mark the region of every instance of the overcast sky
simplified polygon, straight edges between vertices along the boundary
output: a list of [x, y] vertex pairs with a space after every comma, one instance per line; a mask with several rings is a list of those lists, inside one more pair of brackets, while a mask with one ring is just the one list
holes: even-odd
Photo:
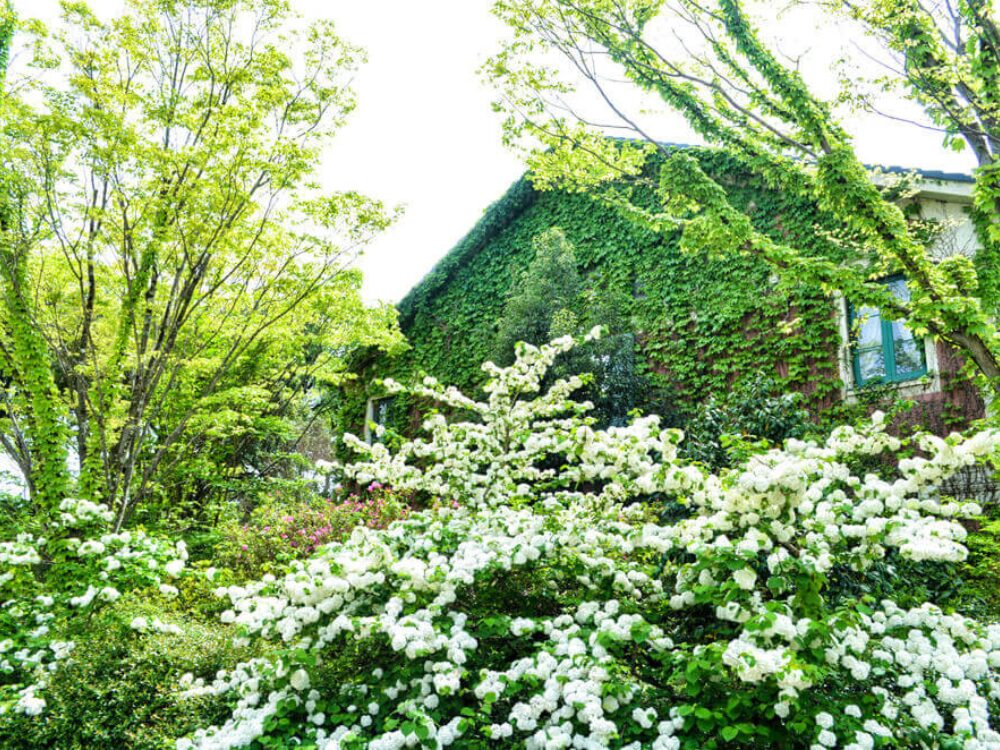
[[[324, 15], [337, 21], [342, 36], [367, 49], [369, 61], [356, 80], [360, 105], [323, 160], [322, 179], [330, 189], [354, 189], [405, 207], [404, 217], [372, 245], [361, 262], [366, 275], [365, 292], [368, 299], [398, 300], [474, 225], [487, 205], [498, 198], [522, 171], [521, 163], [500, 144], [500, 118], [490, 110], [492, 92], [480, 82], [476, 70], [502, 37], [504, 28], [488, 13], [492, 0], [292, 0], [292, 5], [308, 16]], [[943, 149], [936, 133], [867, 116], [847, 120], [861, 158], [866, 162], [962, 171], [971, 168], [970, 156]], [[821, 86], [831, 90], [830, 62], [849, 41], [840, 30], [809, 16], [785, 16], [776, 28], [784, 52], [796, 56], [808, 51], [802, 69]], [[673, 142], [693, 142], [691, 132], [675, 117], [660, 118], [655, 136]], [[54, 20], [57, 6], [54, 0], [14, 0], [20, 13]], [[120, 0], [96, 0], [90, 4], [99, 12], [120, 8]], [[891, 103], [893, 111], [907, 111]]]

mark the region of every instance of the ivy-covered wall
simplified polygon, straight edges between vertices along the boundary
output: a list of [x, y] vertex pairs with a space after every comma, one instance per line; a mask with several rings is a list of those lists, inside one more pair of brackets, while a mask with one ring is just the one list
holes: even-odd
[[[816, 287], [779, 282], [772, 269], [756, 257], [681, 252], [677, 236], [663, 236], [639, 225], [597, 197], [581, 193], [537, 192], [523, 179], [487, 210], [482, 220], [399, 305], [401, 324], [413, 348], [393, 360], [367, 363], [355, 394], [343, 403], [345, 423], [361, 430], [366, 398], [379, 392], [363, 385], [378, 375], [404, 380], [422, 371], [469, 390], [481, 380], [480, 362], [490, 357], [498, 321], [513, 280], [532, 258], [532, 238], [552, 227], [560, 227], [575, 246], [577, 260], [590, 285], [611, 289], [628, 309], [623, 311], [634, 332], [643, 387], [636, 407], [680, 420], [709, 395], [722, 393], [740, 378], [762, 372], [775, 378], [781, 386], [804, 393], [806, 406], [816, 413], [838, 403], [842, 387], [837, 359], [841, 337], [834, 301]], [[759, 228], [805, 250], [833, 258], [842, 251], [822, 231], [830, 226], [823, 214], [800, 198], [775, 193], [741, 172], [724, 152], [692, 148], [706, 169], [725, 185], [733, 201], [750, 210]], [[389, 424], [397, 429], [410, 429], [416, 406], [397, 400], [388, 409]], [[639, 187], [634, 200], [652, 201], [652, 190]]]

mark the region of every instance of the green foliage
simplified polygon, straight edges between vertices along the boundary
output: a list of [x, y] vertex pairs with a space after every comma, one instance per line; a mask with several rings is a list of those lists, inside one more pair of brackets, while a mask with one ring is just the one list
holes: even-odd
[[[1000, 96], [1000, 18], [996, 5], [982, 0], [964, 0], [953, 3], [924, 4], [915, 0], [867, 0], [858, 3], [829, 0], [824, 4], [861, 22], [869, 34], [877, 39], [896, 62], [893, 71], [874, 80], [877, 90], [900, 90], [922, 107], [933, 124], [942, 130], [944, 144], [958, 151], [968, 149], [978, 164], [971, 213], [981, 247], [975, 260], [980, 296], [987, 308], [995, 312], [1000, 301], [1000, 275], [997, 271], [1000, 248], [1000, 171], [998, 167], [1000, 135]], [[862, 108], [872, 108], [871, 94], [856, 84], [845, 97]]]
[[616, 423], [623, 424], [629, 411], [635, 407], [638, 384], [635, 369], [634, 340], [622, 311], [627, 308], [628, 300], [608, 289], [592, 286], [603, 281], [596, 273], [586, 288], [579, 273], [574, 249], [562, 230], [554, 228], [542, 233], [533, 240], [534, 257], [509, 289], [503, 313], [499, 321], [494, 358], [495, 362], [504, 365], [513, 362], [516, 344], [521, 341], [538, 345], [563, 335], [581, 336], [596, 325], [604, 326], [611, 334], [578, 347], [561, 357], [548, 376], [550, 380], [585, 372], [592, 379], [582, 395], [596, 405], [592, 415], [602, 424]]
[[974, 523], [966, 543], [969, 550], [969, 557], [959, 568], [956, 584], [963, 609], [983, 618], [996, 618], [1000, 610], [1000, 516], [995, 504], [987, 509], [987, 515], [980, 521]]
[[700, 405], [695, 415], [685, 426], [685, 439], [680, 446], [679, 455], [704, 464], [714, 470], [741, 464], [751, 453], [772, 447], [780, 447], [787, 438], [801, 438], [816, 427], [809, 420], [809, 414], [799, 406], [800, 394], [779, 392], [773, 379], [758, 375], [740, 383], [729, 393], [717, 396], [713, 395]]
[[[0, 318], [5, 324], [5, 362], [0, 360], [0, 371], [19, 380], [20, 388], [10, 389], [6, 395], [8, 410], [15, 404], [27, 413], [19, 446], [23, 465], [31, 464], [33, 471], [25, 472], [32, 494], [50, 511], [65, 497], [68, 481], [65, 418], [65, 409], [59, 401], [44, 337], [35, 324], [35, 309], [29, 290], [30, 280], [27, 255], [15, 229], [18, 218], [14, 204], [16, 199], [12, 186], [16, 179], [11, 173], [0, 173]], [[10, 47], [16, 24], [16, 16], [9, 0], [5, 0], [0, 7], [0, 107], [7, 103], [4, 81], [10, 54]], [[2, 447], [9, 453], [16, 453], [9, 437], [5, 436]], [[6, 161], [6, 153], [0, 153], [0, 160]], [[0, 140], [0, 149], [6, 149], [6, 144]]]
[[[959, 258], [938, 265], [924, 231], [909, 222], [895, 190], [881, 187], [855, 155], [850, 138], [827, 101], [813, 94], [800, 72], [763, 41], [745, 3], [735, 0], [695, 3], [684, 0], [638, 0], [624, 4], [597, 0], [495, 0], [494, 13], [509, 26], [511, 37], [483, 69], [500, 94], [496, 107], [505, 113], [505, 140], [526, 154], [535, 184], [544, 190], [603, 191], [625, 204], [630, 196], [615, 183], [641, 175], [657, 152], [661, 157], [655, 176], [656, 201], [629, 209], [653, 231], [668, 234], [680, 229], [686, 249], [759, 256], [788, 280], [838, 291], [857, 303], [882, 308], [907, 321], [916, 336], [931, 335], [962, 351], [978, 370], [980, 385], [992, 394], [1000, 390], [1000, 334], [990, 313], [998, 270], [989, 261], [995, 259], [1000, 211], [995, 95], [1000, 49], [996, 12], [985, 2], [926, 4], [913, 1], [831, 2], [846, 7], [888, 37], [905, 62], [901, 75], [917, 91], [929, 80], [930, 91], [916, 97], [976, 150], [980, 165], [973, 189], [977, 228], [987, 252], [977, 266]], [[741, 166], [770, 189], [815, 203], [830, 219], [823, 227], [849, 255], [820, 253], [761, 228], [753, 210], [731, 198], [728, 184], [696, 159], [650, 139], [621, 93], [620, 79], [684, 117], [695, 132], [711, 144], [724, 147]], [[614, 122], [639, 138], [610, 146], [603, 131], [576, 117], [571, 102], [580, 85], [596, 88]], [[905, 273], [913, 293], [905, 303], [888, 298], [877, 281], [891, 273]], [[650, 22], [669, 15], [682, 44], [671, 44], [670, 25]], [[926, 37], [946, 36], [939, 55], [928, 47]], [[985, 298], [979, 297], [976, 269], [984, 273]], [[568, 64], [561, 68], [552, 64], [553, 55]]]
[[[283, 482], [301, 469], [296, 445], [328, 405], [318, 394], [347, 380], [346, 361], [356, 349], [397, 347], [400, 339], [391, 306], [365, 306], [353, 262], [361, 248], [396, 216], [380, 202], [352, 192], [321, 194], [313, 181], [319, 153], [356, 105], [351, 82], [364, 53], [338, 37], [331, 23], [298, 24], [284, 0], [132, 0], [121, 16], [103, 21], [81, 3], [66, 4], [61, 24], [51, 34], [36, 23], [27, 39], [34, 56], [12, 73], [11, 92], [0, 108], [0, 166], [6, 203], [0, 242], [0, 365], [5, 409], [0, 414], [0, 441], [28, 478], [35, 500], [50, 510], [68, 492], [111, 505], [119, 528], [140, 508], [142, 520], [204, 522], [226, 501], [259, 495], [270, 481]], [[76, 487], [68, 486], [67, 452], [70, 440], [81, 465]], [[32, 75], [32, 66], [49, 69], [45, 75]]]
[[[536, 192], [519, 181], [487, 213], [483, 220], [400, 305], [400, 320], [412, 347], [404, 356], [381, 361], [373, 372], [404, 382], [422, 371], [470, 390], [482, 382], [482, 371], [472, 363], [492, 358], [498, 322], [503, 320], [506, 299], [517, 291], [517, 281], [532, 262], [535, 239], [557, 226], [573, 248], [585, 292], [575, 311], [582, 327], [603, 323], [614, 333], [634, 333], [634, 341], [620, 342], [634, 351], [636, 383], [630, 407], [661, 413], [672, 424], [683, 425], [708, 394], [727, 392], [733, 379], [761, 369], [774, 378], [776, 391], [803, 391], [802, 407], [817, 412], [838, 399], [841, 383], [836, 359], [841, 337], [830, 299], [821, 285], [779, 280], [765, 260], [751, 255], [716, 253], [703, 248], [684, 249], [681, 232], [662, 233], [635, 219], [628, 207], [603, 195], [557, 191]], [[805, 254], [839, 258], [840, 245], [830, 237], [831, 218], [803, 196], [773, 190], [752, 175], [732, 156], [718, 150], [685, 148], [726, 189], [729, 199], [747, 211], [760, 231], [795, 244]], [[411, 397], [397, 396], [390, 410], [390, 426], [401, 432], [411, 432], [419, 405]], [[365, 412], [364, 398], [382, 393], [373, 388], [341, 402], [339, 416], [342, 425], [357, 425]], [[630, 205], [645, 208], [657, 205], [657, 188], [647, 179], [622, 184], [630, 193]], [[610, 348], [614, 336], [596, 343]]]
[[[162, 750], [173, 745], [173, 739], [208, 721], [216, 721], [228, 710], [224, 700], [210, 696], [177, 699], [183, 674], [209, 679], [242, 654], [232, 646], [232, 636], [222, 625], [193, 620], [190, 616], [167, 612], [143, 596], [125, 598], [81, 627], [73, 653], [53, 674], [46, 692], [47, 707], [44, 715], [32, 717], [10, 712], [0, 716], [0, 744], [10, 750], [38, 750], [45, 747], [66, 750]], [[183, 625], [181, 633], [139, 632], [130, 626], [136, 617]]]
[[506, 366], [514, 360], [514, 345], [520, 341], [539, 345], [561, 335], [578, 333], [577, 300], [581, 290], [581, 280], [578, 272], [574, 249], [560, 229], [552, 229], [541, 234], [533, 240], [534, 256], [513, 286], [507, 299], [498, 327], [495, 349], [495, 362]]
[[[0, 80], [1, 82], [6, 71], [9, 59], [10, 45], [13, 34], [16, 17], [12, 6], [10, 0], [5, 0], [0, 6]], [[0, 90], [0, 96], [2, 96], [2, 90]]]

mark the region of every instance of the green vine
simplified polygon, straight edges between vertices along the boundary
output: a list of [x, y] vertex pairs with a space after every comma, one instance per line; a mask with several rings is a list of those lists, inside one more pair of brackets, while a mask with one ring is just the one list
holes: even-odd
[[[28, 258], [23, 248], [18, 246], [13, 229], [18, 219], [12, 207], [10, 179], [0, 178], [0, 306], [0, 338], [3, 344], [3, 354], [0, 358], [0, 377], [16, 373], [22, 390], [9, 389], [8, 399], [30, 403], [31, 418], [24, 431], [27, 440], [32, 469], [29, 481], [33, 499], [45, 508], [54, 509], [65, 497], [69, 480], [66, 445], [67, 435], [65, 413], [61, 407], [49, 360], [45, 339], [35, 324], [28, 272]], [[3, 103], [3, 85], [16, 18], [10, 3], [5, 1], [0, 4], [0, 107]]]

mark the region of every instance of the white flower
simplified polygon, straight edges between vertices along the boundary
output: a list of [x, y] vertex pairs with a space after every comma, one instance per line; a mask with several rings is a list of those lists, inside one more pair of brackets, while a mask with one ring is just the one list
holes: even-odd
[[740, 589], [751, 590], [755, 587], [757, 578], [756, 572], [749, 568], [742, 568], [733, 572], [733, 577]]
[[292, 673], [289, 682], [293, 689], [300, 692], [307, 690], [310, 685], [310, 679], [308, 674], [304, 669], [299, 669]]
[[179, 576], [185, 566], [184, 560], [179, 559], [175, 559], [168, 562], [164, 567], [166, 573], [172, 577], [176, 577]]
[[[514, 367], [483, 366], [489, 378], [478, 401], [432, 379], [411, 389], [414, 396], [444, 407], [426, 419], [427, 438], [404, 443], [396, 450], [345, 437], [366, 459], [343, 470], [350, 479], [380, 482], [442, 503], [442, 511], [421, 511], [384, 529], [357, 528], [349, 538], [292, 565], [286, 575], [217, 590], [228, 606], [221, 619], [241, 637], [322, 659], [360, 656], [350, 683], [334, 688], [347, 717], [335, 724], [316, 720], [323, 705], [305, 670], [276, 657], [251, 659], [219, 674], [211, 690], [235, 704], [231, 719], [193, 735], [193, 749], [218, 750], [248, 746], [261, 737], [280, 706], [302, 705], [302, 739], [328, 750], [356, 744], [378, 750], [402, 750], [421, 741], [414, 732], [382, 727], [378, 714], [419, 716], [429, 746], [460, 744], [460, 724], [439, 713], [454, 702], [473, 709], [472, 726], [489, 714], [490, 724], [474, 728], [499, 746], [596, 750], [627, 740], [629, 750], [678, 750], [686, 719], [674, 708], [648, 705], [647, 677], [668, 681], [685, 667], [679, 655], [719, 654], [733, 690], [770, 698], [758, 711], [785, 719], [816, 706], [814, 750], [844, 744], [845, 750], [867, 750], [901, 726], [923, 728], [932, 743], [995, 748], [1000, 737], [990, 726], [990, 706], [1000, 691], [1000, 624], [989, 627], [929, 605], [905, 610], [888, 601], [841, 616], [822, 599], [803, 616], [798, 581], [823, 582], [834, 568], [849, 568], [861, 576], [892, 552], [923, 560], [957, 560], [964, 554], [964, 528], [956, 520], [971, 509], [937, 494], [942, 479], [998, 451], [1000, 435], [922, 441], [920, 454], [891, 465], [902, 444], [878, 425], [836, 428], [824, 443], [799, 441], [754, 455], [741, 467], [714, 475], [677, 457], [678, 435], [652, 417], [598, 430], [570, 400], [581, 379], [562, 379], [543, 392], [547, 369], [573, 342], [565, 339], [541, 346], [520, 345]], [[659, 519], [643, 499], [655, 494], [685, 499], [681, 520]], [[870, 694], [863, 710], [835, 696]], [[677, 627], [692, 613], [700, 619], [696, 632]], [[770, 585], [758, 588], [758, 573], [766, 563]], [[875, 459], [880, 474], [856, 474]], [[376, 668], [371, 657], [392, 650]]]

